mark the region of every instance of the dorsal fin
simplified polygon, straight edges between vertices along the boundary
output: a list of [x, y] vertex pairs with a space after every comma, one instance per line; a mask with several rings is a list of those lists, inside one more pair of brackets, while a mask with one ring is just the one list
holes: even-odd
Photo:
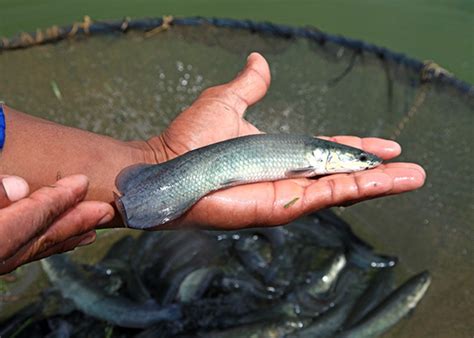
[[140, 176], [141, 172], [146, 169], [152, 166], [154, 166], [150, 164], [137, 164], [124, 168], [117, 176], [115, 182], [116, 186], [120, 193], [124, 194], [129, 189], [132, 184], [133, 186], [134, 179]]

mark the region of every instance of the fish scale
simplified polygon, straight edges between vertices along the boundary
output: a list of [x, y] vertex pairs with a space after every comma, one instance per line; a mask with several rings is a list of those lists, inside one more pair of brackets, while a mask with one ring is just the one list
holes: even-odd
[[213, 191], [241, 184], [297, 177], [308, 177], [329, 173], [358, 171], [377, 166], [382, 161], [378, 157], [359, 149], [308, 136], [284, 134], [262, 134], [240, 137], [193, 150], [167, 162], [155, 165], [145, 164], [137, 165], [124, 169], [117, 177], [116, 184], [122, 196], [115, 200], [124, 221], [129, 227], [141, 229], [155, 227], [175, 219], [180, 216], [202, 197]]

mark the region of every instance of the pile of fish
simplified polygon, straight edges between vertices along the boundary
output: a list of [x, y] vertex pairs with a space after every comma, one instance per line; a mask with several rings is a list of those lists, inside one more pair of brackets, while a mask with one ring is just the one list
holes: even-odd
[[[196, 231], [175, 231], [145, 232], [137, 238], [126, 236], [115, 243], [98, 265], [83, 265], [76, 263], [66, 255], [53, 256], [42, 261], [42, 266], [53, 286], [37, 309], [28, 317], [30, 322], [15, 336], [94, 337], [227, 337], [376, 337], [387, 331], [416, 307], [431, 283], [428, 272], [421, 272], [396, 288], [394, 284], [394, 269], [398, 259], [376, 253], [371, 246], [356, 236], [347, 224], [330, 211], [325, 210], [282, 227], [270, 228], [255, 228], [232, 232]], [[19, 314], [0, 327], [0, 336], [7, 336], [26, 316]]]

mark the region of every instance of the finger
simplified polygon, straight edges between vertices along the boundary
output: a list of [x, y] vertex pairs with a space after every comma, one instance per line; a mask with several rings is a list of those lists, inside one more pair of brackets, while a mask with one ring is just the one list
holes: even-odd
[[56, 254], [65, 252], [70, 251], [74, 249], [79, 246], [90, 244], [95, 241], [96, 236], [95, 232], [88, 232], [88, 233], [70, 238], [63, 242], [57, 244], [45, 251], [40, 253], [35, 254], [31, 251], [31, 247], [25, 247], [20, 250], [12, 257], [0, 263], [0, 275], [11, 272], [21, 265], [37, 260]]
[[209, 88], [204, 91], [197, 100], [212, 100], [217, 101], [229, 107], [235, 111], [242, 117], [247, 107], [259, 101], [266, 93], [269, 87], [271, 78], [269, 66], [265, 59], [259, 53], [253, 53], [248, 56], [247, 62], [243, 70], [233, 80], [226, 84]]
[[[101, 202], [89, 201], [80, 203], [67, 212], [58, 219], [42, 234], [36, 238], [36, 237], [24, 246], [15, 252], [13, 256], [7, 259], [3, 269], [13, 269], [22, 264], [38, 259], [39, 256], [43, 257], [49, 253], [58, 253], [61, 247], [65, 247], [70, 250], [73, 243], [84, 245], [91, 243], [96, 237], [92, 235], [96, 226], [110, 221], [114, 215], [114, 210], [109, 204]], [[80, 237], [84, 241], [76, 241]], [[88, 237], [84, 235], [88, 233]]]
[[59, 243], [66, 241], [70, 238], [84, 234], [93, 230], [98, 226], [108, 222], [112, 220], [114, 216], [114, 210], [110, 204], [94, 201], [86, 201], [80, 203], [68, 211], [59, 218], [53, 222], [51, 226], [43, 233], [27, 245], [31, 248], [31, 252], [35, 254], [45, 251]]
[[330, 175], [316, 180], [306, 179], [285, 180], [244, 185], [231, 188], [213, 193], [205, 197], [191, 209], [189, 213], [185, 214], [178, 226], [193, 226], [197, 225], [231, 229], [240, 227], [278, 225], [287, 223], [304, 214], [312, 212], [325, 208], [344, 204], [417, 189], [423, 185], [426, 177], [424, 170], [418, 165], [411, 163], [389, 163], [370, 170], [356, 173]]
[[7, 176], [1, 175], [0, 178], [1, 183], [0, 186], [0, 208], [3, 208], [9, 205], [13, 202], [15, 202], [25, 197], [29, 194], [29, 187], [27, 183], [23, 178], [15, 176]]
[[318, 209], [340, 205], [350, 202], [371, 199], [377, 197], [400, 193], [417, 189], [421, 187], [425, 181], [426, 175], [422, 167], [418, 165], [409, 163], [391, 163], [367, 171], [350, 174], [331, 175], [320, 179], [307, 187], [304, 196], [306, 202], [310, 209]]
[[54, 186], [45, 187], [38, 190], [27, 197], [1, 210], [0, 215], [0, 238], [4, 239], [3, 244], [0, 248], [0, 259], [4, 259], [27, 243], [37, 235], [41, 233], [52, 224], [53, 220], [83, 199], [87, 191], [88, 181], [87, 177], [82, 175], [73, 175], [56, 182]]
[[395, 141], [378, 138], [362, 138], [354, 136], [333, 136], [335, 137], [317, 136], [319, 138], [339, 143], [361, 149], [374, 154], [380, 157], [385, 160], [393, 158], [401, 154], [401, 148], [399, 144]]
[[69, 238], [63, 242], [57, 243], [52, 247], [45, 251], [35, 256], [32, 260], [36, 260], [48, 257], [55, 254], [58, 254], [73, 250], [78, 247], [89, 245], [95, 242], [96, 238], [96, 231], [92, 231], [82, 235]]

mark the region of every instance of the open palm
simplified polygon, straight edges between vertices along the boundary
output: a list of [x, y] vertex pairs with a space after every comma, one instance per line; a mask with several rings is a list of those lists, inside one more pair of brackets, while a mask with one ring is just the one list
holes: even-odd
[[[364, 172], [331, 175], [316, 179], [291, 179], [272, 182], [257, 183], [238, 186], [209, 194], [192, 207], [183, 217], [168, 226], [200, 226], [232, 229], [251, 226], [275, 225], [284, 224], [304, 214], [328, 207], [356, 202], [381, 196], [413, 190], [423, 185], [426, 176], [422, 167], [412, 163], [389, 163]], [[267, 63], [261, 55], [254, 53], [249, 56], [247, 64], [242, 72], [231, 82], [205, 90], [192, 105], [175, 119], [164, 133], [148, 141], [158, 162], [162, 162], [203, 146], [239, 136], [260, 133], [258, 129], [243, 118], [246, 109], [264, 96], [270, 84], [270, 71]], [[386, 160], [399, 156], [401, 149], [397, 143], [377, 138], [363, 138], [347, 136], [340, 136], [327, 139], [359, 148], [377, 155]]]

